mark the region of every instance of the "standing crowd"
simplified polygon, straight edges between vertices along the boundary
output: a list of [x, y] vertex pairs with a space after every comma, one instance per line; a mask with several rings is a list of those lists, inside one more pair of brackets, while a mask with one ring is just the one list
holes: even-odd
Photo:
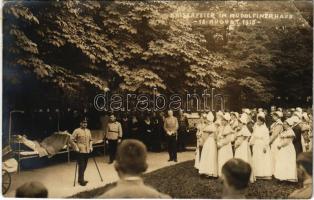
[[202, 115], [202, 119], [197, 126], [197, 145], [195, 162], [195, 166], [198, 170], [200, 175], [212, 177], [221, 177], [222, 167], [227, 161], [233, 158], [238, 158], [250, 164], [252, 168], [252, 172], [249, 180], [253, 182], [257, 179], [270, 179], [273, 177], [281, 181], [298, 182], [296, 160], [298, 155], [302, 152], [312, 152], [312, 112], [305, 112], [301, 107], [284, 110], [272, 106], [270, 114], [261, 108], [257, 109], [242, 109], [242, 113], [232, 112], [216, 112], [215, 118], [212, 112]]
[[[166, 149], [169, 142], [169, 132], [173, 131], [172, 132], [171, 136], [176, 136], [176, 142], [172, 142], [172, 148], [175, 148], [175, 151], [186, 151], [186, 143], [189, 130], [188, 118], [184, 115], [182, 110], [180, 110], [175, 118], [173, 112], [171, 111], [166, 114], [163, 112], [152, 112], [132, 113], [128, 114], [123, 112], [120, 116], [112, 115], [110, 117], [114, 117], [121, 125], [122, 135], [122, 139], [135, 139], [139, 140], [145, 144], [148, 151], [159, 152]], [[113, 119], [109, 119], [109, 124], [111, 120]], [[164, 126], [170, 126], [168, 128]]]
[[[312, 112], [305, 112], [301, 107], [285, 110], [278, 108], [272, 107], [270, 113], [262, 109], [243, 109], [241, 114], [234, 112], [221, 112], [201, 114], [200, 120], [196, 127], [197, 146], [196, 150], [195, 165], [200, 175], [208, 177], [219, 177], [224, 185], [223, 198], [244, 198], [249, 182], [254, 182], [258, 179], [269, 179], [273, 177], [281, 181], [289, 181], [293, 182], [302, 181], [304, 187], [293, 192], [289, 197], [294, 198], [310, 198], [312, 191]], [[158, 151], [161, 146], [162, 137], [164, 137], [168, 147], [169, 161], [177, 162], [177, 151], [181, 144], [183, 150], [185, 141], [182, 133], [187, 133], [189, 125], [186, 117], [181, 110], [176, 118], [172, 110], [168, 110], [167, 117], [152, 115], [146, 115], [140, 123], [134, 115], [128, 123], [128, 116], [123, 116], [121, 122], [117, 122], [115, 114], [110, 114], [104, 130], [104, 140], [108, 146], [109, 154], [109, 164], [113, 163], [120, 179], [114, 188], [104, 193], [100, 198], [170, 198], [170, 196], [159, 192], [153, 188], [145, 185], [141, 177], [148, 167], [147, 160], [147, 151]], [[93, 150], [91, 131], [87, 127], [87, 118], [83, 117], [80, 121], [80, 127], [74, 130], [72, 137], [74, 148], [77, 152], [78, 172], [78, 181], [81, 186], [85, 186], [89, 182], [84, 177], [89, 155]], [[47, 197], [48, 191], [41, 183], [28, 183], [18, 188], [16, 197]], [[160, 140], [155, 140], [158, 132]]]
[[[147, 146], [148, 151], [159, 152], [167, 149], [167, 137], [164, 127], [164, 123], [167, 113], [163, 112], [138, 112], [134, 111], [130, 112], [117, 112], [113, 113], [109, 112], [100, 112], [91, 108], [86, 107], [81, 109], [75, 108], [68, 108], [58, 109], [60, 108], [32, 109], [26, 110], [21, 114], [15, 114], [12, 119], [13, 123], [12, 132], [16, 132], [23, 133], [28, 139], [40, 141], [52, 135], [53, 133], [67, 131], [71, 134], [77, 128], [83, 118], [88, 119], [88, 128], [91, 130], [100, 130], [105, 131], [109, 122], [114, 121], [121, 125], [120, 130], [123, 134], [121, 139], [136, 139], [142, 141]], [[181, 110], [175, 114], [178, 120], [177, 143], [177, 151], [184, 151], [186, 144], [189, 129], [188, 120]], [[116, 129], [118, 125], [114, 125], [110, 128]], [[8, 141], [8, 136], [4, 135], [4, 139]], [[114, 113], [114, 117], [110, 115]]]
[[[119, 177], [116, 186], [103, 193], [97, 198], [168, 198], [172, 198], [168, 195], [160, 192], [154, 188], [145, 184], [142, 178], [143, 173], [147, 170], [148, 166], [147, 159], [147, 150], [145, 145], [140, 141], [132, 139], [128, 139], [121, 142], [121, 143], [118, 147], [116, 161], [114, 167]], [[222, 167], [221, 178], [223, 189], [221, 197], [225, 199], [245, 199], [252, 172], [252, 168], [250, 164], [238, 158], [232, 158], [225, 163]], [[303, 152], [298, 155], [297, 160], [298, 176], [303, 182], [303, 187], [292, 192], [289, 196], [289, 198], [296, 199], [309, 199], [312, 195], [312, 176], [313, 158], [311, 152]], [[27, 182], [19, 187], [16, 191], [16, 197], [23, 198], [47, 198], [49, 191], [41, 182]]]
[[131, 116], [131, 122], [125, 114], [122, 119], [123, 120], [117, 121], [116, 117], [113, 113], [109, 115], [109, 119], [104, 129], [104, 134], [105, 140], [108, 146], [109, 158], [109, 164], [113, 163], [115, 159], [116, 150], [118, 145], [122, 140], [129, 139], [135, 139], [140, 141], [144, 143], [148, 151], [160, 152], [162, 150], [167, 147], [169, 155], [169, 161], [177, 162], [177, 152], [186, 150], [186, 140], [189, 129], [187, 117], [184, 115], [182, 110], [179, 111], [178, 117], [175, 117], [173, 111], [169, 110], [166, 117], [161, 113], [158, 117], [155, 112], [151, 115], [148, 113], [145, 115], [142, 121], [138, 121], [136, 115]]
[[[122, 120], [122, 124], [116, 120], [116, 116], [112, 112], [109, 116], [108, 122], [104, 126], [103, 136], [109, 156], [109, 164], [112, 164], [117, 158], [117, 149], [122, 140], [129, 140], [131, 139], [142, 142], [148, 150], [160, 151], [160, 140], [156, 139], [156, 133], [165, 133], [165, 137], [168, 144], [169, 161], [177, 162], [178, 134], [182, 135], [182, 127], [186, 131], [187, 126], [183, 126], [181, 121], [181, 128], [179, 128], [179, 122], [177, 118], [173, 116], [173, 110], [168, 110], [168, 116], [162, 120], [163, 124], [162, 127], [156, 126], [150, 121], [150, 117], [146, 116], [140, 126], [134, 126], [135, 123], [139, 123], [135, 120], [132, 120], [130, 126], [123, 126], [123, 122], [128, 121], [123, 119]], [[92, 132], [87, 128], [88, 122], [87, 118], [83, 117], [80, 122], [80, 127], [74, 130], [71, 138], [74, 150], [77, 152], [78, 174], [78, 183], [82, 186], [84, 186], [89, 182], [84, 179], [84, 174], [87, 166], [89, 154], [93, 151]], [[159, 149], [154, 149], [157, 145], [159, 146]], [[182, 111], [179, 116], [183, 116]], [[186, 117], [182, 117], [182, 119], [186, 119]], [[156, 125], [162, 123], [154, 123]]]

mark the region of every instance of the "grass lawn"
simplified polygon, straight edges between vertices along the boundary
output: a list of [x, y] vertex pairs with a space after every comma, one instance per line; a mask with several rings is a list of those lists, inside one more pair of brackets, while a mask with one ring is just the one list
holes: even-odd
[[[179, 164], [163, 168], [150, 173], [148, 173], [143, 176], [145, 183], [152, 186], [161, 192], [168, 194], [174, 198], [220, 198], [222, 190], [221, 182], [217, 179], [213, 179], [203, 178], [199, 176], [197, 171], [194, 167], [194, 161], [187, 161]], [[253, 184], [250, 184], [247, 194], [247, 198], [286, 198], [294, 189], [301, 187], [301, 185], [296, 183], [279, 182], [275, 180], [259, 180]], [[115, 185], [115, 182], [102, 187], [89, 191], [78, 193], [70, 198], [93, 198], [103, 193]]]

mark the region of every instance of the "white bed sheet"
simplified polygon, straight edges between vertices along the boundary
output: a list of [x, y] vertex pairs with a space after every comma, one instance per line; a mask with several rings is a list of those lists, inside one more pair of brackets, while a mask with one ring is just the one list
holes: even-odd
[[103, 140], [99, 140], [97, 141], [93, 141], [93, 144], [99, 144], [105, 142]]
[[[25, 156], [34, 155], [39, 154], [38, 151], [20, 151], [20, 155]], [[67, 146], [66, 144], [60, 152], [66, 150], [67, 150]]]

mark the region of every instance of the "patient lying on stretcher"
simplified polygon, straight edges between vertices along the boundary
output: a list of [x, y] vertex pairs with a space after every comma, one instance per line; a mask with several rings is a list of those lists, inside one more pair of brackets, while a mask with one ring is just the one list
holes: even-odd
[[[61, 132], [56, 132], [50, 136], [46, 138], [40, 142], [35, 140], [31, 140], [27, 139], [26, 135], [19, 135], [17, 136], [17, 140], [33, 151], [39, 154], [40, 157], [45, 156], [51, 157], [56, 154], [60, 151], [67, 148], [67, 147], [71, 147], [72, 148], [74, 144], [71, 134], [66, 131], [59, 131]], [[92, 135], [93, 143], [98, 143], [102, 141], [103, 141], [103, 139], [104, 135], [102, 130], [95, 130], [91, 131]]]
[[40, 157], [45, 156], [51, 157], [56, 154], [63, 149], [66, 149], [68, 144], [70, 148], [71, 147], [72, 147], [73, 142], [71, 138], [71, 134], [70, 134], [66, 131], [62, 132], [56, 132], [50, 136], [39, 142], [35, 140], [29, 140], [24, 134], [23, 136], [19, 135], [17, 137], [18, 141], [23, 144], [27, 147], [34, 151], [38, 153]]

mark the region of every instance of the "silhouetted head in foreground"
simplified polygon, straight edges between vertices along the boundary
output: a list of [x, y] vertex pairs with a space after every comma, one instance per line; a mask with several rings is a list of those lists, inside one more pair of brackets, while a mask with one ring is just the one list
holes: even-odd
[[146, 170], [148, 166], [146, 161], [147, 155], [147, 151], [145, 145], [141, 142], [137, 140], [131, 139], [126, 139], [119, 144], [116, 156], [115, 168], [120, 178], [117, 182], [116, 186], [102, 194], [99, 198], [107, 198], [111, 199], [116, 198], [133, 198], [137, 199], [148, 198], [170, 198], [170, 196], [161, 193], [152, 187], [145, 185], [142, 178], [140, 177]]
[[143, 143], [137, 140], [132, 139], [129, 139], [122, 141], [122, 143], [118, 146], [116, 158], [115, 168], [118, 173], [120, 177], [127, 176], [127, 175], [134, 176], [140, 175], [144, 172], [145, 172], [148, 166], [146, 160], [147, 156], [147, 152], [146, 147]]
[[250, 180], [251, 172], [251, 166], [247, 163], [244, 161], [240, 159], [231, 159], [225, 163], [222, 168], [222, 177], [224, 186], [223, 197], [226, 198], [245, 198], [245, 195], [246, 189]]
[[295, 190], [290, 194], [288, 198], [291, 199], [311, 199], [313, 194], [312, 183], [313, 183], [312, 178], [313, 167], [312, 165], [313, 161], [313, 157], [312, 152], [301, 152], [297, 157], [297, 164], [298, 180], [299, 182], [303, 182], [303, 187]]
[[302, 152], [304, 153], [300, 153], [297, 157], [297, 161], [298, 175], [298, 180], [299, 180], [303, 181], [307, 179], [312, 178], [312, 173], [313, 165], [312, 167], [313, 157], [312, 152]]
[[40, 182], [28, 182], [17, 188], [15, 197], [16, 196], [18, 198], [47, 198], [48, 196], [48, 191], [46, 187]]

